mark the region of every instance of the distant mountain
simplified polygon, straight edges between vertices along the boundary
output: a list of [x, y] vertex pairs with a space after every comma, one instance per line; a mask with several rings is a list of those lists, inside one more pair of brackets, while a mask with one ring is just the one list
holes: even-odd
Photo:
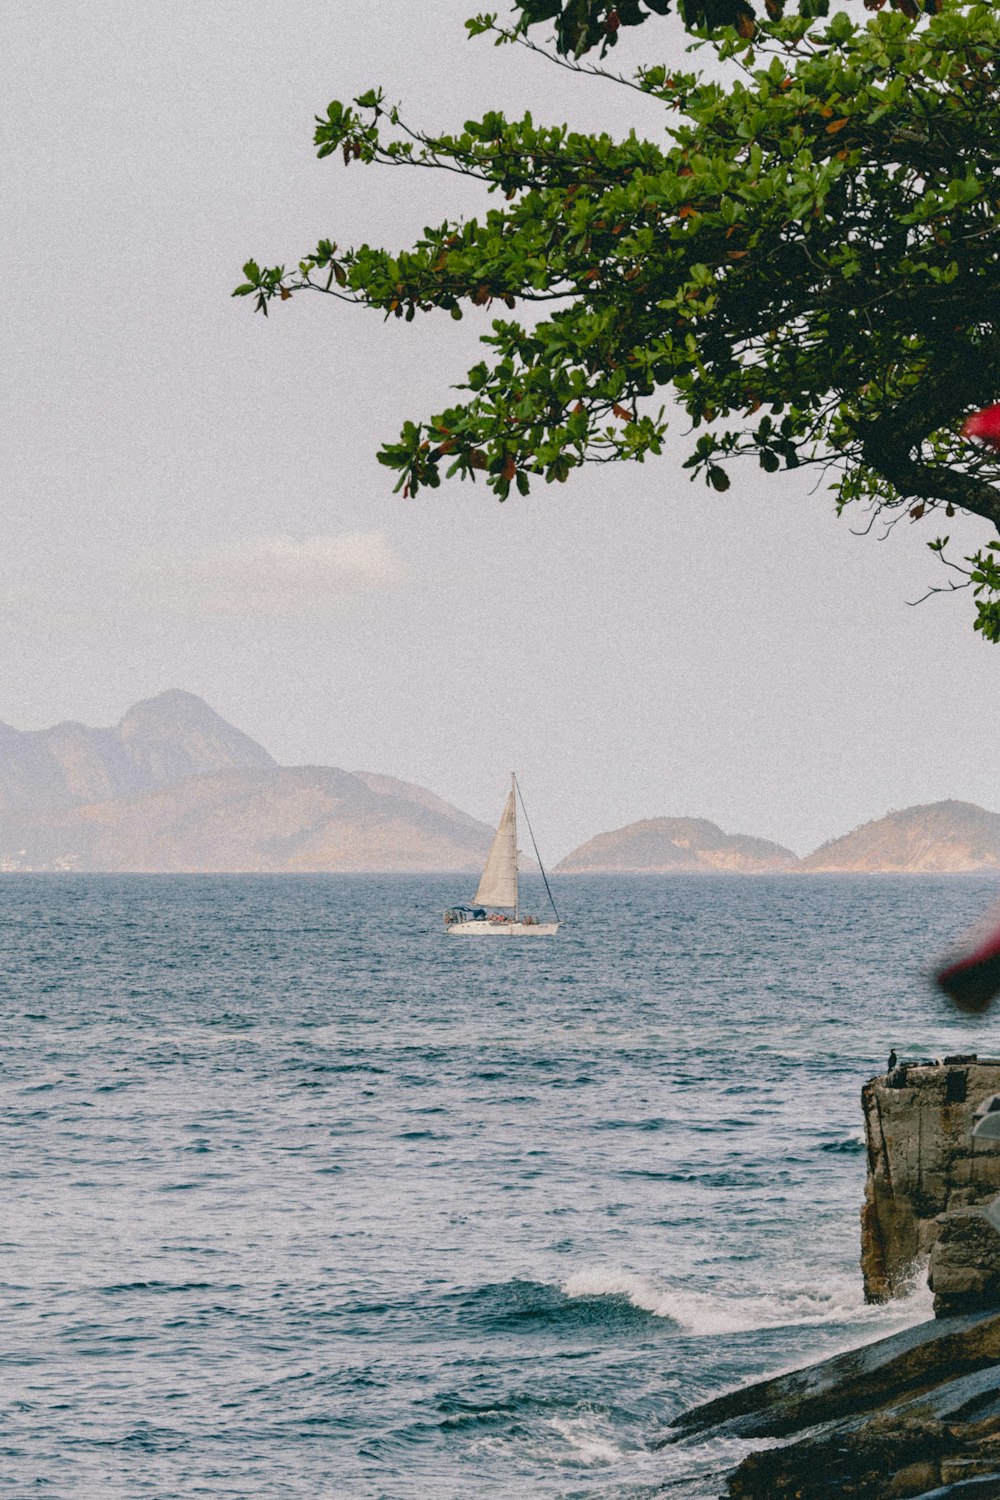
[[232, 726], [194, 694], [173, 689], [134, 705], [115, 728], [95, 729], [70, 721], [42, 731], [20, 731], [0, 722], [0, 813], [48, 812], [56, 808], [128, 796], [177, 783], [192, 776], [228, 769], [273, 767], [276, 763], [264, 748]]
[[801, 866], [804, 871], [952, 873], [1000, 870], [1000, 815], [966, 802], [948, 800], [896, 811], [829, 842], [805, 858]]
[[493, 831], [423, 788], [388, 777], [321, 767], [282, 767], [260, 746], [191, 694], [175, 691], [139, 703], [114, 729], [96, 730], [74, 723], [32, 733], [0, 727], [0, 870], [166, 871], [229, 872], [474, 870], [481, 867]]
[[[26, 870], [248, 872], [360, 872], [479, 871], [494, 831], [426, 789], [383, 774], [315, 766], [280, 767], [266, 750], [191, 693], [173, 689], [134, 705], [114, 728], [92, 728], [71, 721], [41, 731], [20, 731], [0, 722], [0, 871]], [[803, 860], [779, 844], [746, 835], [729, 835], [704, 818], [652, 818], [598, 835], [565, 856], [554, 873], [659, 874], [718, 871], [745, 874], [815, 872], [953, 872], [1000, 870], [1000, 816], [965, 802], [945, 801], [894, 812], [827, 843]]]
[[456, 808], [426, 789], [386, 775], [359, 771], [351, 774], [373, 792], [381, 796], [401, 798], [405, 801], [414, 803], [431, 813], [440, 815], [475, 833], [477, 837], [487, 836], [490, 840], [495, 830]]
[[728, 835], [708, 820], [691, 818], [657, 818], [639, 821], [611, 832], [600, 834], [567, 855], [555, 868], [554, 874], [608, 873], [679, 873], [721, 871], [749, 874], [797, 870], [799, 863], [795, 853], [773, 842], [744, 835]]

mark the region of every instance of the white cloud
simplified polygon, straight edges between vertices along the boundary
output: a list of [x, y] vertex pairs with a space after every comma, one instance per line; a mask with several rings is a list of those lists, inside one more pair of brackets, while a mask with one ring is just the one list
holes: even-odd
[[285, 535], [239, 539], [230, 543], [187, 551], [145, 553], [139, 560], [130, 582], [150, 607], [177, 611], [186, 615], [271, 618], [296, 617], [330, 607], [347, 598], [396, 587], [406, 578], [407, 568], [384, 532], [375, 530], [319, 536], [301, 542]]

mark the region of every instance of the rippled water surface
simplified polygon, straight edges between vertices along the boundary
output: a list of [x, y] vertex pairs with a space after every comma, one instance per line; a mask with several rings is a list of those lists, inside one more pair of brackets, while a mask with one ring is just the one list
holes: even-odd
[[895, 1045], [901, 1057], [1000, 1049], [996, 1022], [953, 1019], [920, 976], [938, 949], [998, 897], [996, 882], [969, 878], [562, 880], [565, 929], [553, 941], [446, 937], [439, 913], [465, 886], [438, 878], [0, 876], [1, 1144], [0, 1493], [65, 1497], [245, 1497], [628, 1500], [714, 1496], [743, 1449], [659, 1445], [673, 1414], [735, 1383], [857, 1344], [927, 1314], [925, 1296], [888, 1310], [863, 1308], [858, 1270], [858, 1212], [864, 1181], [859, 1089]]

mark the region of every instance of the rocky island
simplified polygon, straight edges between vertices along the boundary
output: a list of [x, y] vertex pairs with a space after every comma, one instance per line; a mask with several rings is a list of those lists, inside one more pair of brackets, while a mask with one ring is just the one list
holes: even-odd
[[892, 812], [828, 842], [802, 859], [781, 844], [744, 834], [728, 834], [708, 819], [683, 817], [650, 817], [598, 835], [569, 853], [554, 869], [558, 874], [681, 874], [723, 872], [750, 875], [773, 874], [948, 874], [1000, 872], [1000, 816], [976, 805], [951, 799]]
[[968, 802], [946, 800], [891, 812], [825, 844], [801, 861], [803, 872], [902, 873], [973, 873], [1000, 870], [1000, 816]]
[[662, 817], [642, 820], [610, 832], [599, 834], [570, 853], [553, 870], [559, 874], [611, 873], [628, 874], [690, 873], [711, 871], [750, 874], [787, 872], [796, 869], [800, 862], [793, 852], [776, 843], [746, 835], [729, 835], [708, 819]]

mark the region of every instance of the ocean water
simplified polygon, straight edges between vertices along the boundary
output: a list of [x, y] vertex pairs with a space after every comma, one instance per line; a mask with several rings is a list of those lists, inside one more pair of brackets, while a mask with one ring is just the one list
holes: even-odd
[[13, 1496], [432, 1500], [629, 1500], [716, 1496], [745, 1445], [661, 1446], [675, 1413], [732, 1385], [866, 1341], [929, 1315], [926, 1291], [887, 1309], [862, 1305], [857, 1219], [865, 1177], [859, 1090], [895, 1046], [902, 1059], [962, 1050], [1000, 1053], [997, 1021], [955, 1017], [925, 983], [927, 962], [1000, 895], [996, 881], [974, 878], [565, 879], [556, 886], [566, 925], [555, 941], [448, 938], [440, 912], [465, 886], [442, 878], [4, 876], [0, 877], [0, 1213], [0, 1493]]

